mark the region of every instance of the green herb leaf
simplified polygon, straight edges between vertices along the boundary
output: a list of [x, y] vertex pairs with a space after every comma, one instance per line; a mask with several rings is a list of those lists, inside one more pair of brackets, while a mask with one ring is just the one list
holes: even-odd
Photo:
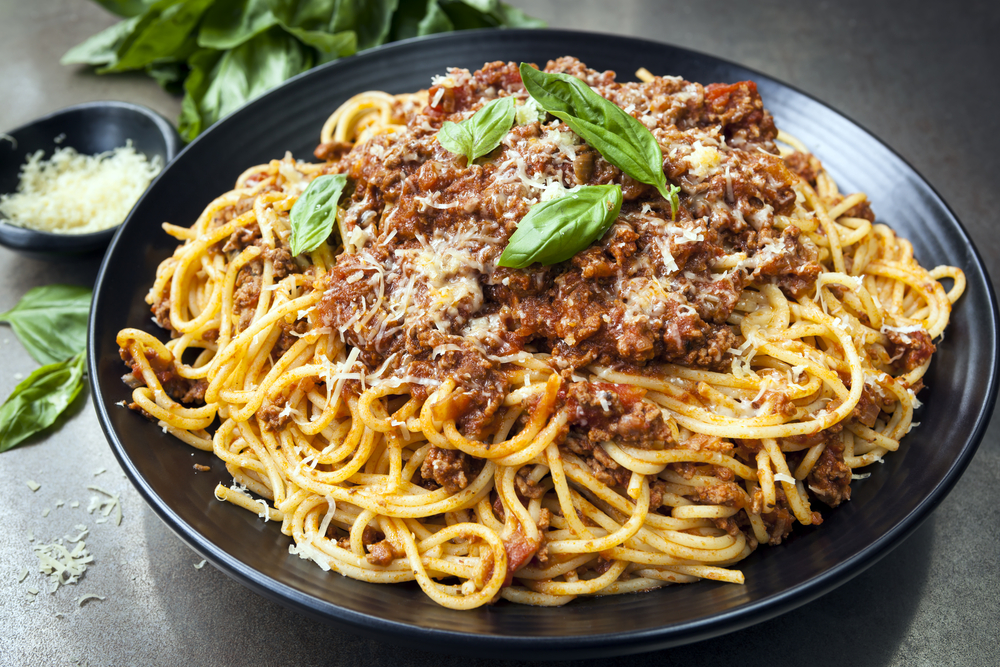
[[507, 96], [492, 101], [485, 105], [472, 116], [458, 123], [448, 121], [443, 124], [437, 136], [439, 143], [447, 150], [453, 153], [466, 155], [469, 166], [477, 158], [490, 152], [495, 149], [512, 126], [515, 113], [515, 97]]
[[0, 453], [10, 449], [29, 437], [53, 424], [61, 413], [69, 406], [79, 393], [84, 383], [85, 353], [81, 351], [75, 356], [60, 362], [43, 366], [32, 373], [16, 387], [0, 408]]
[[186, 65], [182, 62], [172, 61], [162, 61], [150, 65], [145, 68], [146, 73], [168, 92], [175, 94], [183, 93], [183, 82], [188, 73]]
[[99, 4], [109, 11], [120, 16], [127, 17], [134, 17], [142, 14], [148, 9], [150, 5], [154, 4], [154, 0], [94, 0]]
[[0, 321], [9, 323], [22, 344], [32, 357], [41, 364], [61, 362], [85, 350], [87, 335], [87, 325], [92, 291], [88, 288], [65, 285], [49, 285], [30, 289], [14, 308], [0, 315]]
[[436, 0], [427, 0], [426, 13], [417, 25], [417, 36], [423, 36], [445, 32], [449, 32], [455, 29], [453, 24], [447, 15]]
[[652, 133], [641, 123], [616, 105], [594, 92], [586, 83], [575, 77], [564, 74], [543, 72], [523, 62], [520, 67], [522, 80], [531, 97], [546, 111], [564, 122], [608, 161], [636, 180], [654, 186], [670, 203], [675, 217], [678, 188], [667, 188], [663, 167], [663, 156], [659, 145]]
[[290, 212], [291, 232], [291, 251], [293, 256], [312, 251], [319, 247], [332, 233], [337, 214], [337, 205], [347, 181], [346, 175], [341, 174], [319, 176], [312, 181], [293, 206]]
[[531, 17], [520, 9], [499, 1], [496, 13], [501, 25], [511, 28], [543, 28], [547, 26], [545, 21]]
[[201, 49], [193, 54], [188, 60], [190, 72], [184, 83], [185, 96], [182, 102], [182, 107], [178, 125], [179, 134], [187, 141], [191, 141], [207, 127], [205, 120], [201, 112], [200, 105], [212, 81], [212, 73], [223, 56], [222, 52], [212, 49]]
[[228, 114], [292, 76], [308, 70], [313, 65], [314, 51], [278, 27], [273, 27], [236, 48], [222, 53], [212, 50], [200, 50], [191, 59], [192, 73], [185, 84], [186, 96], [182, 104], [181, 133], [188, 141]]
[[99, 67], [98, 73], [142, 69], [171, 92], [182, 86], [185, 92], [179, 123], [180, 135], [190, 141], [223, 116], [275, 85], [310, 68], [392, 40], [460, 29], [504, 26], [531, 27], [542, 25], [519, 10], [496, 0], [95, 0], [108, 9], [127, 18], [70, 50], [63, 58], [63, 64], [82, 63]]
[[272, 11], [270, 3], [266, 0], [217, 0], [206, 13], [198, 31], [198, 45], [203, 48], [210, 48], [225, 50], [237, 47], [273, 26], [278, 24], [278, 19]]
[[400, 0], [397, 10], [394, 14], [392, 28], [390, 34], [390, 41], [398, 40], [439, 33], [454, 31], [455, 27], [437, 0]]
[[284, 25], [310, 30], [324, 30], [328, 28], [338, 5], [338, 0], [268, 0], [272, 11]]
[[187, 45], [188, 38], [194, 30], [202, 16], [214, 0], [161, 0], [149, 8], [141, 17], [137, 26], [119, 48], [115, 62], [98, 71], [98, 73], [118, 72], [136, 69], [142, 69], [158, 60], [172, 57]]
[[352, 30], [356, 33], [358, 50], [362, 50], [383, 44], [387, 41], [391, 26], [393, 14], [397, 8], [398, 0], [338, 0], [337, 8], [328, 30], [333, 33]]
[[119, 22], [92, 36], [83, 42], [71, 48], [60, 60], [61, 64], [85, 64], [99, 66], [110, 66], [117, 62], [117, 54], [119, 49], [133, 32], [140, 21], [141, 17], [137, 16]]
[[357, 37], [353, 31], [344, 31], [333, 34], [319, 30], [309, 30], [281, 25], [284, 29], [303, 43], [316, 49], [321, 52], [317, 62], [326, 62], [357, 53]]
[[536, 262], [546, 265], [566, 261], [601, 237], [618, 217], [623, 201], [621, 187], [616, 184], [595, 186], [583, 186], [571, 191], [562, 197], [534, 205], [519, 223], [498, 261], [499, 266], [514, 268], [524, 268]]

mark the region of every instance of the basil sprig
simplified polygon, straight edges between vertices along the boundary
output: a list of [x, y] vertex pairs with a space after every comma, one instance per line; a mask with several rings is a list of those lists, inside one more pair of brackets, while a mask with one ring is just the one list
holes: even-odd
[[0, 322], [9, 323], [23, 346], [36, 361], [43, 365], [61, 362], [85, 348], [87, 334], [86, 330], [91, 298], [91, 289], [67, 285], [48, 285], [29, 290], [14, 308], [0, 315]]
[[295, 256], [315, 250], [330, 236], [337, 214], [337, 205], [347, 181], [346, 175], [341, 174], [319, 176], [312, 181], [293, 206], [290, 212], [291, 234], [291, 254]]
[[542, 109], [563, 121], [578, 135], [612, 164], [637, 181], [654, 186], [671, 205], [672, 218], [676, 217], [679, 204], [678, 187], [671, 185], [668, 189], [663, 169], [663, 156], [659, 145], [652, 133], [641, 123], [616, 105], [595, 92], [584, 82], [571, 75], [543, 72], [526, 63], [520, 63], [520, 72], [525, 88]]
[[583, 186], [559, 198], [536, 204], [520, 222], [499, 259], [498, 265], [511, 268], [524, 268], [536, 262], [546, 265], [566, 261], [601, 237], [618, 216], [623, 202], [621, 187], [616, 184], [595, 186]]
[[125, 18], [65, 53], [62, 64], [81, 63], [97, 67], [98, 74], [135, 70], [145, 71], [171, 93], [185, 93], [179, 123], [179, 132], [188, 142], [222, 117], [286, 79], [312, 67], [392, 41], [457, 30], [502, 27], [523, 28], [542, 27], [546, 24], [499, 0], [95, 0], [105, 8]]
[[472, 116], [458, 123], [448, 121], [443, 124], [437, 136], [439, 143], [447, 150], [456, 154], [465, 155], [469, 166], [477, 158], [490, 152], [496, 148], [513, 124], [515, 113], [515, 98], [509, 96], [494, 100], [484, 106]]
[[91, 289], [65, 285], [50, 285], [30, 289], [13, 309], [0, 315], [0, 321], [9, 323], [23, 346], [42, 366], [20, 382], [0, 407], [0, 453], [16, 446], [32, 435], [52, 425], [63, 411], [71, 404], [84, 386], [86, 329], [91, 297]]
[[32, 435], [52, 425], [63, 411], [72, 403], [82, 388], [86, 356], [82, 351], [72, 357], [60, 362], [43, 366], [32, 373], [16, 387], [0, 408], [0, 453], [19, 444]]

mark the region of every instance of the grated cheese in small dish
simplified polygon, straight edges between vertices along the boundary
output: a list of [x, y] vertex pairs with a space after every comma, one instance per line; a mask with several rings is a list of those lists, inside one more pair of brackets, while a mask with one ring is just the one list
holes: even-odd
[[63, 234], [84, 234], [97, 232], [121, 224], [139, 198], [162, 168], [162, 161], [157, 155], [151, 160], [134, 149], [129, 140], [126, 145], [98, 155], [82, 155], [71, 147], [58, 148], [47, 161], [42, 150], [29, 155], [20, 172], [20, 179], [16, 193], [0, 195], [0, 212], [9, 224], [39, 231]]

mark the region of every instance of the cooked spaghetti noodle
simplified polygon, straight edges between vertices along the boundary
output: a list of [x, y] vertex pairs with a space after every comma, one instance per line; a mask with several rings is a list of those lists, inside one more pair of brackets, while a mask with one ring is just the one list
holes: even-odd
[[[133, 328], [118, 333], [136, 408], [180, 439], [223, 460], [236, 483], [216, 489], [216, 496], [280, 524], [294, 554], [352, 578], [380, 584], [415, 580], [436, 603], [462, 610], [497, 600], [559, 606], [578, 596], [626, 593], [703, 579], [743, 583], [735, 565], [761, 543], [778, 544], [797, 523], [820, 524], [817, 501], [833, 506], [849, 499], [853, 472], [896, 450], [911, 427], [922, 377], [965, 282], [960, 269], [920, 267], [909, 243], [875, 221], [864, 194], [843, 195], [803, 145], [777, 132], [752, 83], [706, 86], [640, 72], [643, 82], [622, 84], [567, 57], [547, 67], [576, 75], [648, 126], [662, 147], [667, 178], [682, 188], [677, 218], [657, 191], [631, 180], [530, 102], [513, 64], [493, 63], [474, 73], [454, 68], [419, 95], [363, 93], [337, 110], [322, 129], [319, 165], [287, 158], [249, 169], [188, 228], [163, 225], [182, 244], [160, 266], [148, 299], [170, 342]], [[530, 206], [581, 184], [621, 183], [626, 203], [605, 237], [563, 264], [517, 270], [496, 267], [498, 256]], [[517, 96], [517, 123], [496, 150], [470, 165], [434, 141], [443, 120], [461, 121], [497, 95]], [[342, 172], [349, 180], [338, 210], [337, 232], [307, 256], [291, 257], [289, 211], [312, 178]]]

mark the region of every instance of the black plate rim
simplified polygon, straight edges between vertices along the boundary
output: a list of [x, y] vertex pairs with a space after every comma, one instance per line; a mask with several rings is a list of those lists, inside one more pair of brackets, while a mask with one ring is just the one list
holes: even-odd
[[[900, 154], [857, 121], [809, 93], [746, 66], [699, 51], [652, 40], [598, 32], [567, 30], [503, 29], [510, 37], [540, 36], [544, 35], [620, 41], [631, 46], [671, 47], [706, 60], [751, 72], [755, 78], [798, 93], [845, 119], [889, 151], [893, 157], [912, 171], [933, 196], [934, 204], [945, 211], [971, 253], [969, 264], [981, 272], [990, 306], [987, 325], [994, 337], [986, 400], [980, 407], [971, 433], [939, 484], [893, 527], [856, 554], [795, 587], [779, 591], [754, 602], [704, 618], [651, 629], [580, 636], [536, 637], [498, 634], [478, 635], [418, 626], [349, 610], [299, 591], [251, 568], [206, 540], [160, 500], [126, 454], [113, 429], [106, 409], [100, 398], [94, 337], [88, 340], [88, 367], [93, 399], [102, 428], [116, 458], [147, 503], [175, 534], [225, 573], [259, 594], [311, 617], [344, 625], [364, 634], [395, 641], [425, 648], [433, 640], [441, 651], [479, 656], [497, 650], [506, 656], [545, 659], [615, 655], [660, 649], [702, 640], [760, 623], [811, 601], [855, 577], [884, 556], [920, 526], [934, 508], [949, 494], [971, 461], [989, 425], [1000, 384], [1000, 343], [995, 336], [1000, 320], [996, 294], [984, 262], [963, 224], [929, 181]], [[177, 157], [205, 139], [214, 128], [252, 111], [255, 103], [279, 94], [299, 80], [330, 70], [349, 70], [359, 59], [376, 58], [385, 52], [411, 48], [414, 43], [432, 41], [465, 41], [496, 30], [474, 30], [404, 40], [317, 67], [293, 78], [232, 113], [190, 143]], [[119, 237], [115, 238], [101, 266], [96, 285], [100, 287]], [[100, 290], [96, 289], [89, 330], [93, 333]], [[131, 214], [122, 227], [132, 220]]]

